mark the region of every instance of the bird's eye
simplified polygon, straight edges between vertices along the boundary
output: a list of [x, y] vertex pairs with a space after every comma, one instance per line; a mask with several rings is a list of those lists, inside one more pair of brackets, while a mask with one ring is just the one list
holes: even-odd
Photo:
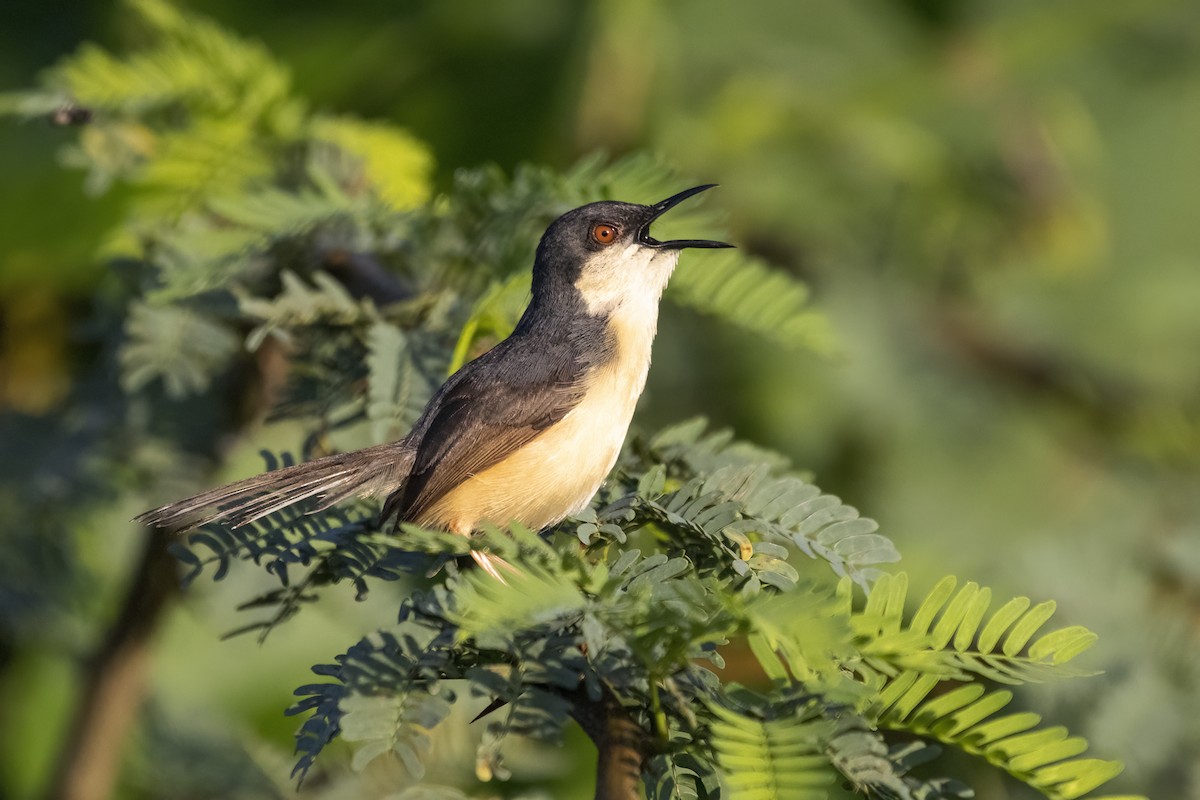
[[591, 232], [592, 237], [598, 244], [607, 245], [615, 241], [618, 235], [617, 228], [609, 224], [602, 223], [594, 226]]

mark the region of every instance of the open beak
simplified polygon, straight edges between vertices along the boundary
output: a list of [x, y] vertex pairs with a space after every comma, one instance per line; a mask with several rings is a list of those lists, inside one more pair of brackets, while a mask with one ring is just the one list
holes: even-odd
[[677, 204], [690, 197], [714, 187], [717, 184], [708, 184], [695, 187], [681, 192], [651, 206], [651, 215], [642, 226], [638, 234], [638, 242], [645, 246], [662, 249], [707, 248], [730, 248], [735, 246], [727, 243], [710, 240], [687, 239], [664, 241], [658, 241], [650, 236], [649, 231], [652, 222]]

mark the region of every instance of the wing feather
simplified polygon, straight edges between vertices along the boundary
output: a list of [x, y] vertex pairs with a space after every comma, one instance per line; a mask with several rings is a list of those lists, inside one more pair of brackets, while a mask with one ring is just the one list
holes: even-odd
[[395, 514], [400, 521], [416, 521], [449, 491], [473, 475], [499, 463], [558, 422], [580, 402], [585, 390], [584, 379], [590, 367], [602, 353], [589, 354], [573, 337], [554, 343], [532, 341], [521, 337], [511, 337], [455, 374], [436, 396], [417, 425], [420, 438], [409, 480], [386, 501], [384, 516]]

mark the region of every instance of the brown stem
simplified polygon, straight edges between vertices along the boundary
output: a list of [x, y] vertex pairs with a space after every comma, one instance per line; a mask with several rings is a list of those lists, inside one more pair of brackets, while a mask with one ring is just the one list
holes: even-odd
[[50, 784], [47, 800], [103, 800], [111, 795], [121, 760], [120, 756], [127, 734], [136, 720], [144, 693], [149, 660], [151, 639], [163, 610], [178, 588], [175, 559], [168, 553], [169, 534], [155, 530], [147, 530], [141, 559], [130, 581], [124, 605], [97, 652], [93, 655], [58, 764], [60, 768]]
[[[173, 535], [162, 530], [146, 529], [140, 560], [123, 591], [125, 596], [118, 617], [104, 635], [103, 642], [88, 661], [82, 690], [45, 796], [47, 800], [107, 800], [111, 795], [119, 772], [123, 747], [140, 711], [146, 688], [153, 636], [166, 608], [178, 593], [179, 581], [176, 559], [167, 551]], [[263, 415], [286, 378], [288, 362], [279, 348], [268, 344], [258, 351], [255, 364], [242, 367], [249, 373], [235, 381], [230, 400], [234, 405], [231, 421], [215, 439], [227, 446], [231, 441], [227, 434], [244, 433]]]
[[590, 699], [582, 687], [568, 697], [572, 700], [572, 716], [598, 748], [596, 800], [640, 800], [641, 774], [648, 756], [648, 739], [644, 731], [621, 705], [618, 699], [607, 688], [599, 700]]
[[[177, 563], [167, 550], [172, 535], [158, 530], [146, 530], [141, 559], [126, 588], [121, 612], [89, 661], [81, 692], [46, 795], [47, 800], [105, 800], [110, 797], [119, 771], [123, 746], [140, 710], [146, 688], [152, 637], [164, 610], [178, 591]], [[288, 360], [283, 350], [269, 340], [256, 353], [255, 363], [239, 365], [224, 400], [231, 403], [230, 416], [213, 435], [219, 457], [235, 438], [253, 428], [277, 401], [288, 374]], [[343, 254], [331, 256], [329, 265], [356, 297], [370, 297], [379, 305], [386, 305], [410, 294], [377, 261], [366, 255]]]
[[622, 711], [607, 718], [605, 733], [598, 742], [597, 782], [595, 796], [599, 800], [614, 798], [637, 800], [640, 796], [641, 774], [645, 758], [640, 745], [642, 734], [640, 727]]

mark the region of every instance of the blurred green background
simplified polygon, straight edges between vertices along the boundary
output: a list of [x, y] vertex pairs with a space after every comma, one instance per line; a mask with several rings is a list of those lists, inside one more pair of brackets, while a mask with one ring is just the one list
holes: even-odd
[[[348, 2], [193, 0], [187, 6], [263, 43], [293, 71], [297, 91], [317, 108], [398, 122], [432, 147], [439, 189], [463, 166], [539, 162], [562, 168], [591, 151], [655, 150], [695, 179], [723, 184], [708, 202], [726, 213], [735, 242], [806, 280], [840, 342], [835, 358], [794, 353], [675, 307], [666, 307], [639, 424], [648, 429], [698, 413], [792, 457], [796, 465], [883, 525], [920, 590], [950, 571], [1010, 593], [1057, 599], [1064, 622], [1087, 624], [1102, 637], [1090, 661], [1104, 676], [1039, 688], [1030, 700], [1091, 741], [1095, 752], [1127, 762], [1118, 786], [1160, 797], [1200, 798], [1200, 24], [1195, 0], [880, 0], [838, 3], [675, 0]], [[286, 797], [292, 720], [280, 715], [310, 664], [326, 661], [359, 634], [391, 621], [395, 597], [325, 603], [260, 647], [251, 639], [217, 640], [239, 622], [232, 605], [253, 592], [257, 575], [236, 575], [219, 585], [196, 585], [156, 632], [151, 700], [125, 753], [120, 798]], [[59, 166], [56, 153], [74, 133], [39, 123], [2, 122], [0, 136], [0, 407], [32, 425], [59, 406], [91, 354], [74, 344], [91, 298], [111, 276], [95, 252], [127, 201], [121, 190], [88, 198], [81, 174]], [[132, 508], [115, 498], [110, 513], [34, 552], [0, 553], [0, 603], [7, 605], [0, 641], [0, 798], [36, 797], [51, 770], [78, 686], [79, 667], [113, 615], [135, 547]], [[126, 13], [113, 3], [7, 1], [0, 11], [0, 90], [19, 89], [85, 39], [116, 47], [137, 38]], [[539, 784], [555, 797], [587, 796], [588, 746], [581, 739], [559, 753], [515, 759], [515, 787]], [[341, 751], [327, 753], [331, 777], [305, 790], [315, 796], [388, 797], [391, 775], [343, 776]], [[461, 725], [438, 734], [438, 781], [462, 781], [472, 750]], [[1024, 797], [983, 765], [962, 765], [982, 798]], [[231, 471], [253, 472], [257, 447], [290, 445], [264, 439], [239, 450]], [[21, 474], [16, 438], [5, 444], [0, 479]], [[38, 526], [6, 515], [3, 526]]]

